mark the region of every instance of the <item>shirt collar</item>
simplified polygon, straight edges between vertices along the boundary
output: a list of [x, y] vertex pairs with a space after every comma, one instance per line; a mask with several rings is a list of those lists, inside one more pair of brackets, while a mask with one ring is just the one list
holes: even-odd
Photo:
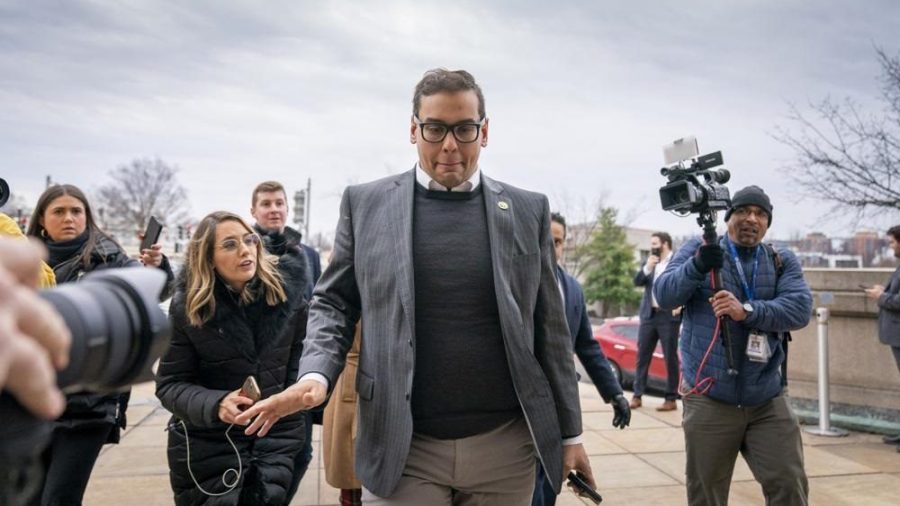
[[[447, 191], [448, 189], [436, 181], [417, 163], [416, 168], [416, 182], [425, 189], [441, 191]], [[473, 173], [468, 180], [453, 188], [448, 191], [463, 192], [470, 192], [475, 190], [480, 184], [480, 166]]]

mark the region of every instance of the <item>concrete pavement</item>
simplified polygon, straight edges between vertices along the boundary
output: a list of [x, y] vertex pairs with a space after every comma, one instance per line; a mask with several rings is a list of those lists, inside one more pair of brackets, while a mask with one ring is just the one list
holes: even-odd
[[[681, 428], [681, 405], [678, 411], [661, 413], [654, 410], [663, 400], [645, 395], [643, 408], [634, 411], [630, 427], [623, 431], [611, 427], [612, 409], [601, 401], [593, 385], [581, 383], [580, 388], [585, 434], [585, 443], [604, 504], [671, 506], [686, 505], [684, 478], [684, 443]], [[85, 505], [92, 506], [138, 504], [147, 506], [172, 504], [165, 453], [166, 435], [164, 431], [169, 415], [159, 404], [153, 393], [153, 384], [147, 383], [134, 387], [128, 414], [130, 424], [119, 445], [107, 445], [101, 454], [86, 492]], [[900, 455], [893, 446], [883, 444], [879, 435], [855, 433], [843, 438], [824, 438], [803, 433], [804, 450], [811, 491], [810, 503], [817, 506], [857, 505], [876, 506], [900, 505]], [[291, 506], [337, 505], [338, 492], [325, 482], [317, 426], [314, 435], [314, 460]], [[730, 504], [735, 506], [764, 505], [763, 495], [743, 460], [739, 457], [733, 480]], [[557, 502], [561, 506], [586, 504], [566, 490]]]

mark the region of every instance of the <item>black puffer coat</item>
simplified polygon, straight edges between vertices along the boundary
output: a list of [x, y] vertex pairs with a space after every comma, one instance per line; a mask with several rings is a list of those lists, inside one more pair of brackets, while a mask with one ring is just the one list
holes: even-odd
[[[212, 319], [200, 328], [188, 324], [185, 305], [186, 273], [179, 277], [170, 310], [172, 329], [171, 346], [158, 365], [156, 394], [164, 407], [173, 413], [168, 429], [168, 458], [171, 483], [177, 505], [287, 504], [286, 492], [291, 483], [294, 460], [305, 444], [304, 418], [298, 414], [280, 419], [265, 437], [245, 436], [241, 427], [233, 427], [228, 433], [240, 453], [243, 470], [238, 487], [222, 496], [210, 497], [200, 491], [190, 475], [187, 465], [187, 450], [190, 450], [190, 470], [203, 489], [211, 493], [225, 492], [221, 477], [228, 468], [238, 468], [237, 456], [225, 436], [228, 426], [218, 418], [218, 404], [229, 392], [239, 389], [248, 376], [255, 375], [264, 399], [296, 382], [307, 317], [307, 303], [303, 296], [307, 266], [303, 258], [294, 254], [280, 256], [278, 269], [283, 278], [287, 301], [275, 306], [268, 306], [263, 298], [242, 307], [221, 280], [217, 280], [215, 290], [216, 308]], [[188, 449], [183, 422], [187, 426]]]
[[[122, 429], [126, 426], [125, 412], [130, 396], [130, 391], [120, 393], [103, 394], [80, 392], [67, 395], [67, 406], [65, 412], [55, 423], [59, 426], [71, 428], [105, 424], [113, 424], [117, 428], [110, 433], [107, 443], [118, 443]], [[87, 269], [77, 255], [54, 266], [53, 270], [58, 284], [77, 282], [86, 274], [99, 270], [128, 267], [144, 267], [141, 262], [128, 256], [126, 252], [117, 244], [101, 234], [97, 239], [90, 256], [90, 263]], [[170, 297], [174, 276], [168, 259], [164, 256], [163, 261], [159, 268], [167, 274], [167, 281], [159, 300]]]

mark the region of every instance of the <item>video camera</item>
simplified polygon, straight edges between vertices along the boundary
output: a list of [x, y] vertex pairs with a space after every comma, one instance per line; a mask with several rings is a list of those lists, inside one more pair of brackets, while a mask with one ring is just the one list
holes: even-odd
[[[67, 392], [83, 391], [110, 392], [125, 389], [132, 384], [153, 379], [152, 366], [168, 346], [170, 335], [168, 320], [157, 303], [166, 281], [166, 275], [156, 269], [123, 268], [96, 271], [87, 275], [78, 283], [67, 284], [39, 293], [60, 313], [72, 335], [69, 365], [57, 375], [58, 386]], [[0, 396], [0, 412], [3, 422], [0, 426], [0, 504], [22, 504], [21, 499], [30, 497], [34, 491], [28, 489], [41, 481], [40, 455], [50, 439], [53, 424], [36, 418], [25, 411], [10, 394], [3, 392]]]
[[[706, 211], [728, 210], [730, 204], [730, 196], [728, 188], [723, 185], [730, 180], [730, 172], [725, 169], [713, 170], [724, 163], [721, 151], [700, 156], [696, 137], [684, 137], [663, 148], [666, 166], [660, 170], [661, 174], [668, 178], [668, 183], [659, 190], [663, 210], [669, 211], [685, 216], [691, 213], [702, 213]], [[690, 165], [685, 163], [690, 160]]]
[[[724, 184], [730, 180], [730, 172], [725, 169], [713, 169], [723, 164], [723, 158], [720, 151], [700, 156], [696, 137], [689, 136], [675, 141], [664, 148], [664, 159], [667, 166], [660, 170], [661, 174], [668, 178], [668, 183], [659, 190], [663, 210], [671, 211], [681, 216], [698, 213], [697, 221], [703, 230], [703, 238], [706, 245], [716, 244], [718, 240], [716, 229], [717, 211], [728, 210], [731, 205], [730, 192]], [[731, 334], [726, 315], [720, 318], [722, 333], [722, 343], [726, 350], [727, 373], [734, 376], [738, 373], [733, 355]], [[715, 268], [712, 272], [713, 278], [713, 291], [722, 290], [721, 272]]]

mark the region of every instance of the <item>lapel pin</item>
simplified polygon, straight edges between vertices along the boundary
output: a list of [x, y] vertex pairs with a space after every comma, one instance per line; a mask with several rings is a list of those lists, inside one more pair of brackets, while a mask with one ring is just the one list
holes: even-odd
[[509, 205], [504, 201], [499, 201], [497, 205], [502, 210], [507, 210], [509, 207]]

